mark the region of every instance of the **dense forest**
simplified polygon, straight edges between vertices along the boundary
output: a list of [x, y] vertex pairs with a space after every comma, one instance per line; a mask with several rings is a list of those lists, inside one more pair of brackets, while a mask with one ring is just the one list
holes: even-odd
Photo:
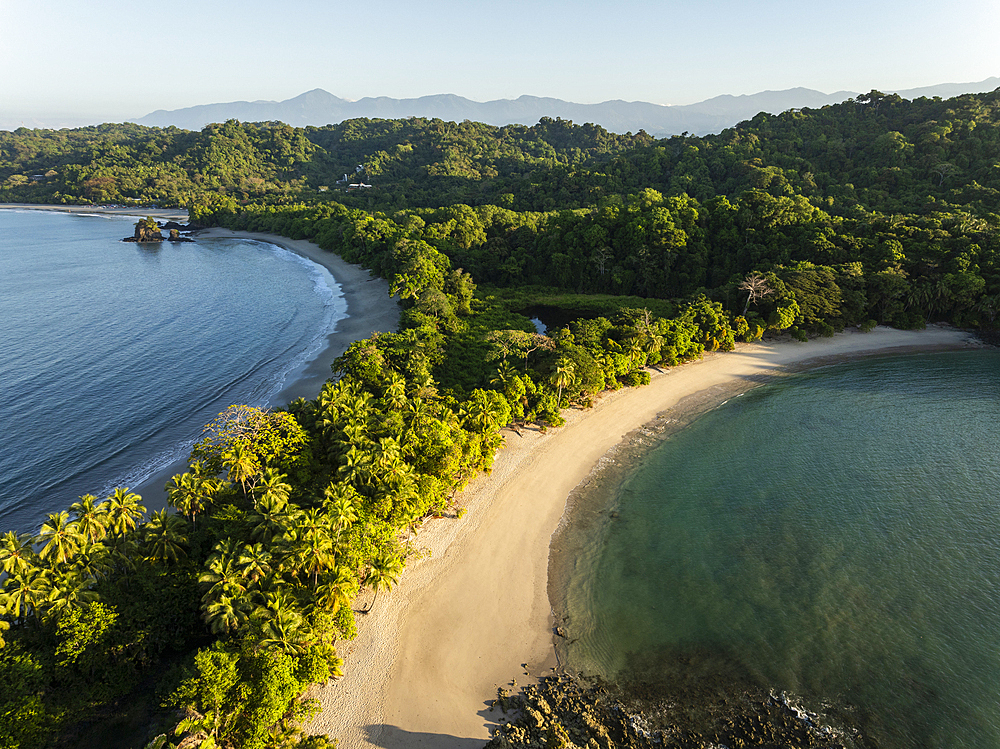
[[[705, 138], [617, 135], [559, 120], [500, 128], [469, 122], [357, 120], [323, 128], [295, 129], [279, 123], [209, 125], [201, 133], [115, 124], [69, 131], [0, 132], [0, 201], [82, 203], [186, 206], [194, 223], [307, 238], [389, 280], [402, 308], [399, 330], [352, 343], [318, 396], [274, 411], [235, 405], [207, 427], [185, 470], [167, 485], [173, 512], [146, 514], [139, 497], [123, 488], [104, 500], [88, 495], [49, 517], [37, 535], [7, 528], [1, 540], [0, 744], [13, 747], [124, 745], [235, 747], [325, 746], [326, 738], [302, 736], [298, 725], [314, 706], [301, 693], [341, 672], [336, 643], [355, 635], [354, 600], [362, 587], [378, 593], [394, 585], [407, 559], [409, 534], [426, 516], [461, 515], [461, 488], [491, 466], [505, 426], [558, 426], [567, 404], [588, 405], [601, 391], [647, 383], [650, 372], [767, 335], [829, 335], [848, 326], [917, 328], [936, 321], [994, 330], [1000, 305], [1000, 93], [910, 102], [874, 92], [836, 106], [766, 115]], [[524, 312], [541, 306], [563, 321], [539, 334]]]

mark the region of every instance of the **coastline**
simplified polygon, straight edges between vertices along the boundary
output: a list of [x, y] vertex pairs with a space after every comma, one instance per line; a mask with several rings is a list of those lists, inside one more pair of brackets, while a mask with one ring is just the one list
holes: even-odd
[[[337, 322], [334, 331], [327, 336], [325, 347], [303, 366], [290, 374], [282, 389], [271, 400], [271, 406], [284, 405], [300, 397], [308, 399], [315, 398], [324, 384], [332, 375], [331, 364], [355, 340], [366, 338], [377, 331], [395, 332], [400, 313], [397, 300], [389, 296], [389, 282], [371, 275], [364, 267], [348, 263], [334, 253], [326, 251], [310, 241], [291, 239], [273, 234], [236, 231], [219, 228], [199, 229], [196, 236], [204, 238], [232, 238], [252, 240], [275, 245], [304, 257], [327, 269], [339, 286], [347, 307], [345, 317]], [[188, 222], [189, 218], [187, 209], [142, 208], [16, 203], [0, 203], [0, 210], [29, 210], [83, 214], [100, 214], [135, 217], [149, 216], [166, 221]], [[166, 507], [165, 485], [173, 475], [187, 468], [187, 458], [168, 465], [131, 489], [142, 497], [145, 506], [151, 511]]]
[[34, 210], [84, 214], [103, 214], [121, 216], [132, 216], [143, 217], [150, 216], [167, 221], [188, 222], [188, 211], [184, 209], [170, 209], [135, 207], [115, 207], [76, 205], [39, 204], [25, 203], [0, 203], [0, 209], [13, 210]]
[[[395, 300], [389, 296], [389, 285], [387, 281], [370, 275], [367, 269], [348, 263], [334, 253], [323, 250], [314, 243], [304, 240], [295, 240], [271, 234], [246, 232], [217, 228], [199, 230], [196, 235], [200, 238], [231, 238], [252, 240], [275, 245], [304, 257], [327, 269], [339, 285], [347, 306], [346, 317], [337, 321], [334, 331], [328, 335], [325, 347], [299, 370], [291, 373], [283, 388], [272, 400], [270, 405], [277, 406], [284, 405], [300, 397], [311, 399], [317, 397], [324, 383], [332, 376], [331, 365], [354, 340], [366, 338], [378, 331], [394, 332], [398, 324], [399, 308]], [[150, 510], [166, 506], [165, 485], [173, 475], [186, 469], [187, 459], [167, 466], [133, 489], [143, 497], [144, 503]]]
[[550, 551], [553, 537], [563, 519], [568, 497], [617, 446], [682, 400], [704, 411], [728, 396], [774, 376], [867, 356], [973, 348], [980, 345], [968, 332], [933, 325], [924, 331], [902, 331], [879, 327], [867, 334], [848, 332], [803, 343], [775, 342], [740, 345], [734, 352], [707, 355], [704, 359], [652, 374], [650, 386], [606, 393], [591, 410], [567, 410], [565, 427], [544, 432], [529, 428], [520, 435], [506, 430], [506, 447], [499, 452], [491, 475], [477, 478], [459, 499], [469, 510], [463, 521], [429, 520], [415, 541], [421, 557], [411, 560], [392, 594], [380, 597], [371, 613], [359, 616], [359, 637], [341, 645], [346, 677], [313, 691], [323, 708], [307, 729], [337, 739], [341, 747], [482, 747], [501, 714], [488, 712], [497, 687], [541, 676], [556, 666], [552, 611], [549, 596]]

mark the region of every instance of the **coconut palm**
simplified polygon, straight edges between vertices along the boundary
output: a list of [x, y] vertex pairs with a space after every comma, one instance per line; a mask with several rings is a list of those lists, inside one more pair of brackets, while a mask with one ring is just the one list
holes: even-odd
[[9, 531], [0, 536], [0, 569], [9, 575], [21, 574], [26, 572], [37, 565], [38, 559], [33, 547], [35, 538], [29, 534], [19, 534], [14, 531]]
[[310, 638], [303, 616], [291, 607], [283, 606], [279, 608], [262, 607], [255, 611], [254, 616], [260, 626], [259, 647], [274, 647], [288, 653], [303, 653], [307, 648], [307, 643]]
[[4, 582], [3, 590], [0, 594], [0, 612], [24, 622], [30, 615], [38, 612], [47, 600], [52, 587], [50, 570], [39, 567], [32, 567], [27, 570], [10, 575]]
[[557, 364], [550, 378], [551, 382], [558, 387], [557, 404], [561, 404], [561, 395], [564, 388], [572, 384], [574, 381], [575, 368], [572, 362], [565, 360], [560, 360]]
[[168, 493], [168, 502], [195, 525], [197, 515], [208, 509], [214, 495], [219, 489], [221, 485], [218, 479], [204, 468], [203, 463], [196, 461], [191, 466], [189, 471], [182, 474], [174, 475], [165, 488]]
[[324, 491], [324, 505], [327, 509], [335, 530], [340, 532], [349, 528], [358, 520], [357, 506], [354, 501], [355, 494], [352, 489], [340, 483], [333, 482]]
[[243, 550], [242, 546], [236, 541], [232, 539], [226, 539], [217, 543], [207, 561], [207, 570], [199, 576], [198, 582], [208, 588], [202, 599], [205, 602], [223, 597], [237, 595], [241, 597], [246, 594], [246, 583], [238, 562], [240, 555]]
[[242, 576], [254, 584], [266, 577], [272, 571], [270, 566], [271, 554], [260, 543], [244, 547], [238, 557], [236, 564]]
[[43, 544], [40, 554], [41, 558], [47, 561], [54, 567], [64, 564], [69, 561], [83, 543], [84, 537], [75, 522], [70, 521], [69, 513], [65, 511], [57, 513], [49, 513], [47, 521], [42, 525], [38, 541]]
[[[181, 743], [187, 749], [217, 749], [216, 739], [225, 722], [220, 712], [208, 711], [203, 715], [189, 709], [187, 716], [179, 722], [174, 731], [174, 735], [188, 734]], [[162, 749], [168, 749], [173, 744], [161, 744]]]
[[247, 606], [245, 600], [240, 597], [223, 594], [203, 607], [203, 618], [213, 634], [223, 635], [240, 628], [248, 621]]
[[378, 591], [382, 589], [389, 591], [392, 586], [396, 585], [403, 568], [403, 562], [398, 556], [382, 553], [371, 562], [369, 573], [364, 583], [374, 590], [375, 594], [365, 613], [371, 610], [377, 597]]
[[72, 504], [69, 510], [80, 531], [90, 544], [101, 541], [107, 533], [107, 515], [105, 503], [98, 503], [97, 496], [86, 494], [80, 497], [79, 501]]
[[406, 382], [404, 378], [397, 374], [393, 373], [390, 384], [387, 387], [382, 401], [392, 410], [402, 410], [405, 406], [407, 401], [406, 392]]
[[73, 609], [85, 609], [99, 598], [98, 594], [91, 589], [94, 582], [75, 570], [70, 570], [65, 574], [56, 574], [51, 577], [51, 584], [46, 601], [40, 604], [40, 610], [44, 612], [46, 616], [57, 616], [63, 612]]
[[254, 487], [253, 492], [255, 507], [265, 498], [287, 503], [293, 487], [286, 482], [287, 476], [267, 467], [264, 471], [258, 484]]
[[349, 606], [358, 591], [358, 580], [350, 569], [345, 566], [338, 566], [322, 576], [316, 590], [316, 602], [326, 607], [335, 615], [342, 606]]
[[154, 513], [150, 520], [143, 527], [143, 537], [147, 560], [154, 562], [175, 563], [186, 558], [184, 547], [187, 543], [185, 533], [187, 529], [186, 521], [178, 515], [170, 514], [164, 509]]
[[248, 484], [256, 475], [259, 469], [259, 465], [256, 457], [250, 448], [241, 442], [237, 442], [228, 450], [222, 453], [222, 464], [227, 471], [229, 480], [235, 483], [239, 483], [245, 497], [248, 491]]
[[119, 487], [108, 497], [107, 505], [108, 521], [108, 532], [118, 536], [124, 536], [127, 532], [135, 529], [138, 522], [146, 512], [146, 508], [140, 504], [142, 498], [138, 495], [130, 492], [128, 487], [123, 488]]
[[247, 519], [252, 527], [251, 536], [253, 540], [269, 544], [276, 538], [281, 536], [288, 528], [291, 523], [287, 502], [279, 498], [271, 496], [264, 496], [259, 501], [254, 512], [248, 515]]
[[79, 574], [88, 579], [95, 581], [103, 580], [108, 574], [112, 567], [110, 551], [103, 543], [85, 543], [73, 558], [72, 569]]

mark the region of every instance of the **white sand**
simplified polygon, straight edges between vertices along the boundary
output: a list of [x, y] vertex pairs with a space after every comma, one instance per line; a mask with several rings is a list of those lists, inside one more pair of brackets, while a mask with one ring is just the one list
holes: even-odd
[[136, 207], [115, 207], [76, 205], [60, 205], [17, 203], [0, 203], [0, 209], [15, 210], [36, 210], [83, 214], [101, 214], [125, 216], [152, 217], [165, 221], [188, 222], [188, 213], [186, 209], [168, 209]]
[[868, 334], [846, 333], [802, 344], [789, 342], [746, 345], [731, 353], [709, 355], [703, 360], [653, 374], [650, 386], [609, 393], [591, 411], [570, 410], [566, 426], [546, 432], [507, 433], [507, 447], [499, 453], [491, 476], [477, 479], [461, 499], [469, 508], [462, 520], [440, 519], [426, 522], [413, 547], [430, 551], [429, 557], [410, 561], [398, 587], [389, 595], [380, 595], [371, 614], [358, 614], [360, 635], [352, 642], [339, 644], [346, 663], [346, 677], [315, 691], [323, 709], [308, 729], [338, 739], [341, 749], [360, 747], [482, 747], [498, 715], [486, 711], [499, 686], [525, 677], [524, 662], [532, 675], [539, 675], [555, 663], [547, 578], [550, 539], [561, 518], [568, 495], [589, 474], [600, 458], [625, 437], [686, 397], [803, 365], [883, 353], [970, 347], [978, 345], [968, 334], [947, 327], [931, 327], [924, 331], [899, 331], [880, 327]]

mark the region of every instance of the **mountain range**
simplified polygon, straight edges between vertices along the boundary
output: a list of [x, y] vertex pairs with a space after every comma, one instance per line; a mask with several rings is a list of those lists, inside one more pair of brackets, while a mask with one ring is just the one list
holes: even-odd
[[[394, 119], [410, 117], [438, 118], [450, 121], [472, 120], [499, 126], [514, 124], [533, 125], [542, 117], [559, 118], [580, 123], [594, 123], [616, 133], [645, 131], [659, 137], [687, 132], [698, 135], [718, 132], [762, 112], [776, 114], [792, 108], [818, 108], [857, 96], [858, 92], [840, 91], [830, 94], [806, 88], [796, 88], [745, 95], [720, 95], [695, 104], [673, 106], [615, 100], [594, 104], [580, 104], [553, 98], [529, 96], [480, 102], [451, 94], [444, 94], [405, 99], [385, 97], [368, 97], [355, 101], [345, 100], [318, 88], [284, 101], [242, 101], [201, 105], [173, 110], [158, 110], [132, 121], [142, 125], [162, 127], [171, 126], [197, 131], [209, 123], [235, 119], [245, 122], [280, 121], [297, 127], [328, 125], [355, 118], [375, 118]], [[977, 83], [948, 83], [914, 89], [884, 92], [898, 94], [906, 99], [939, 97], [948, 98], [962, 94], [988, 92], [1000, 86], [1000, 77], [992, 77]]]

